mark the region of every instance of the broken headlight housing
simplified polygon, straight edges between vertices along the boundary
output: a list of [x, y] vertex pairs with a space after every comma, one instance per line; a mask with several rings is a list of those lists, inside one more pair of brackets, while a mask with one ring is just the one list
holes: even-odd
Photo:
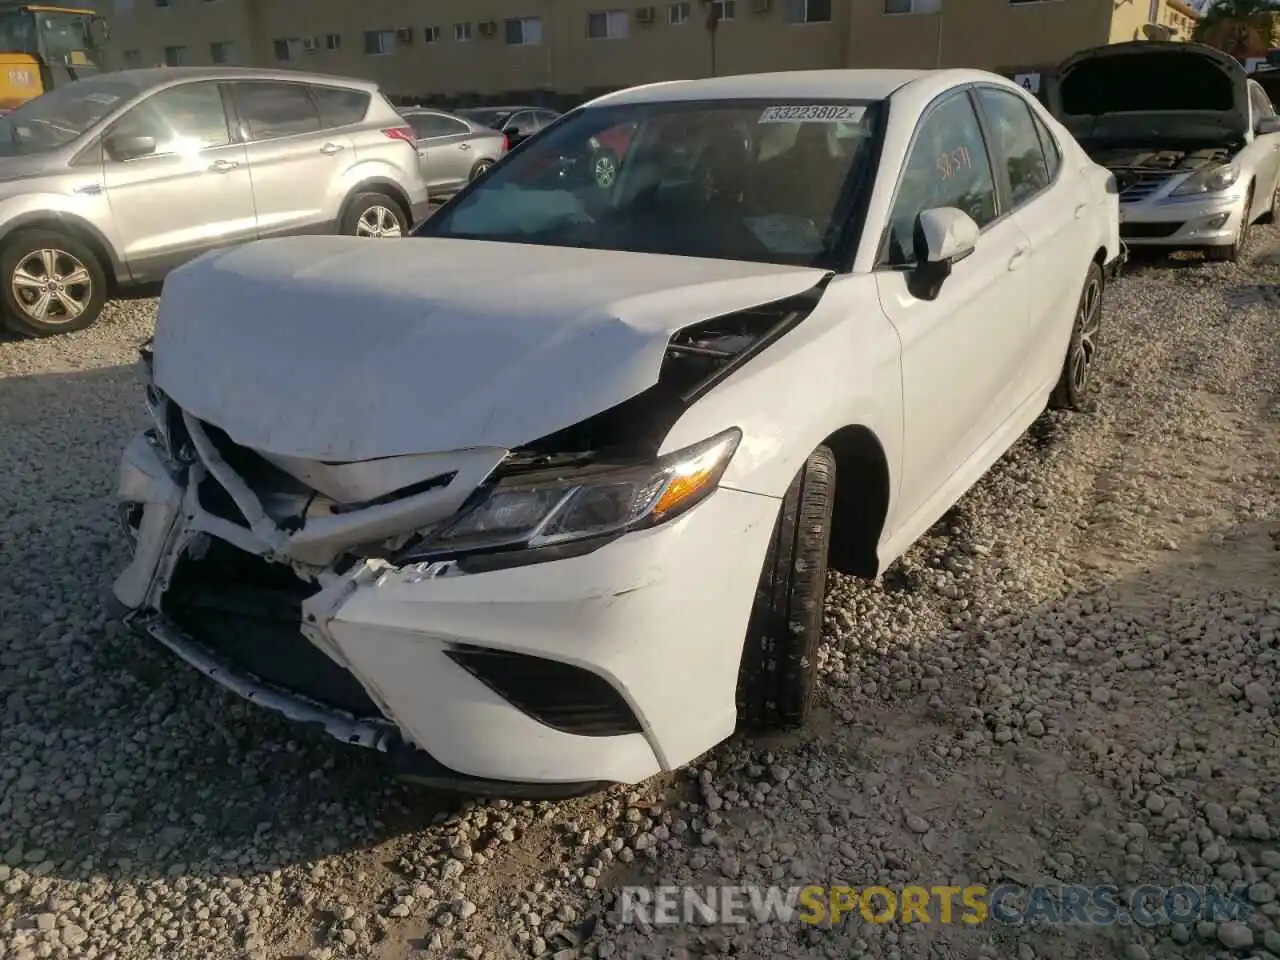
[[1217, 193], [1227, 190], [1237, 182], [1241, 173], [1237, 165], [1231, 163], [1196, 172], [1171, 192], [1171, 196], [1178, 197]]
[[454, 520], [408, 548], [399, 559], [402, 563], [482, 552], [518, 549], [533, 550], [587, 541], [606, 540], [623, 533], [660, 524], [682, 514], [714, 492], [742, 437], [735, 427], [699, 443], [641, 465], [595, 469], [590, 471], [510, 477], [493, 484], [481, 499]]

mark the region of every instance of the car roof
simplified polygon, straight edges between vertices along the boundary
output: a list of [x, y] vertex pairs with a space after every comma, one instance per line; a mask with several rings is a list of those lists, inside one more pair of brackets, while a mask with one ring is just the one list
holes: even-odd
[[662, 82], [635, 87], [602, 96], [590, 102], [592, 106], [682, 100], [723, 99], [793, 99], [797, 98], [867, 100], [871, 101], [884, 99], [906, 84], [924, 77], [951, 71], [850, 69], [777, 72]]
[[156, 67], [117, 71], [94, 75], [106, 79], [120, 79], [135, 85], [141, 90], [183, 81], [204, 80], [275, 80], [314, 83], [346, 87], [374, 93], [379, 89], [377, 83], [332, 75], [292, 70], [221, 66], [203, 67]]

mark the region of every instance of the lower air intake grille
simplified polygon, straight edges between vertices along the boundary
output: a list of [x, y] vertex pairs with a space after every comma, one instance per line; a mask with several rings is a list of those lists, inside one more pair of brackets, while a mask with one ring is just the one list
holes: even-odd
[[354, 677], [301, 634], [302, 602], [318, 590], [283, 565], [270, 563], [213, 538], [204, 557], [183, 556], [163, 600], [163, 612], [176, 627], [234, 671], [246, 673], [267, 684], [365, 719], [381, 719], [381, 713]]
[[613, 736], [642, 732], [639, 721], [619, 692], [605, 679], [596, 673], [562, 662], [521, 654], [462, 644], [446, 651], [447, 655], [483, 683], [514, 706], [545, 725], [562, 732], [584, 736]]
[[1121, 223], [1120, 228], [1121, 236], [1125, 238], [1162, 238], [1171, 236], [1177, 232], [1184, 226], [1184, 222], [1161, 222], [1139, 223]]

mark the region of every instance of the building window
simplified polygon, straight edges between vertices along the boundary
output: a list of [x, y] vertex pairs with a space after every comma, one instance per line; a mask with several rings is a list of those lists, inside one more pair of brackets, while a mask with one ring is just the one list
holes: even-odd
[[[941, 8], [941, 0], [885, 0], [885, 14], [911, 14], [934, 13], [939, 12]], [[1031, 2], [1040, 2], [1040, 0], [1031, 0]], [[1011, 0], [1012, 3], [1018, 0]]]
[[169, 46], [164, 48], [164, 61], [166, 66], [173, 67], [185, 66], [188, 61], [187, 50], [187, 46]]
[[712, 6], [717, 15], [718, 21], [730, 21], [735, 19], [736, 11], [736, 0], [713, 0]]
[[300, 40], [295, 38], [279, 38], [272, 41], [274, 59], [281, 62], [287, 62], [296, 59], [301, 46]]
[[590, 12], [587, 16], [587, 37], [591, 39], [613, 39], [626, 38], [628, 31], [628, 13], [624, 10], [611, 10], [613, 11]]
[[440, 41], [440, 28], [437, 26], [429, 26], [424, 28], [424, 43], [436, 43]]
[[472, 40], [472, 22], [453, 23], [453, 39], [460, 42]]
[[537, 45], [541, 43], [541, 25], [540, 18], [535, 17], [531, 18], [507, 19], [504, 24], [504, 30], [505, 42], [509, 45]]
[[140, 66], [141, 62], [141, 51], [137, 49], [130, 49], [122, 51], [122, 59], [126, 67], [131, 68]]
[[336, 51], [341, 49], [342, 38], [340, 34], [335, 33], [325, 34], [324, 42], [326, 51]]
[[691, 13], [691, 4], [688, 2], [677, 2], [669, 4], [668, 11], [668, 22], [672, 25], [683, 25], [689, 21]]
[[170, 0], [155, 0], [155, 6], [158, 8], [166, 8], [170, 7]]
[[786, 21], [793, 24], [827, 22], [832, 20], [831, 0], [787, 0], [785, 12]]
[[376, 30], [364, 32], [364, 55], [371, 56], [389, 55], [394, 52], [395, 44], [395, 30]]
[[233, 63], [235, 59], [235, 53], [234, 44], [229, 41], [220, 41], [209, 43], [210, 55], [211, 63], [215, 65], [225, 65]]

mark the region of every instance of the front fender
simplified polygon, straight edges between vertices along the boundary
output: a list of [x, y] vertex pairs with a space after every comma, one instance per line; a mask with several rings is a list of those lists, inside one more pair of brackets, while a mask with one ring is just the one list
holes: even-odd
[[744, 437], [721, 483], [724, 487], [781, 498], [810, 453], [838, 430], [850, 426], [864, 426], [878, 438], [888, 462], [891, 482], [890, 518], [895, 498], [903, 429], [899, 336], [881, 312], [871, 275], [834, 277], [814, 311], [784, 336], [693, 404], [677, 421], [664, 440], [660, 453], [677, 450], [734, 426], [741, 428]]
[[119, 245], [113, 217], [105, 192], [97, 194], [70, 194], [41, 191], [14, 195], [0, 200], [0, 241], [20, 229], [42, 226], [74, 229], [91, 240], [102, 250], [108, 261], [102, 265], [118, 276], [121, 264], [118, 253]]

